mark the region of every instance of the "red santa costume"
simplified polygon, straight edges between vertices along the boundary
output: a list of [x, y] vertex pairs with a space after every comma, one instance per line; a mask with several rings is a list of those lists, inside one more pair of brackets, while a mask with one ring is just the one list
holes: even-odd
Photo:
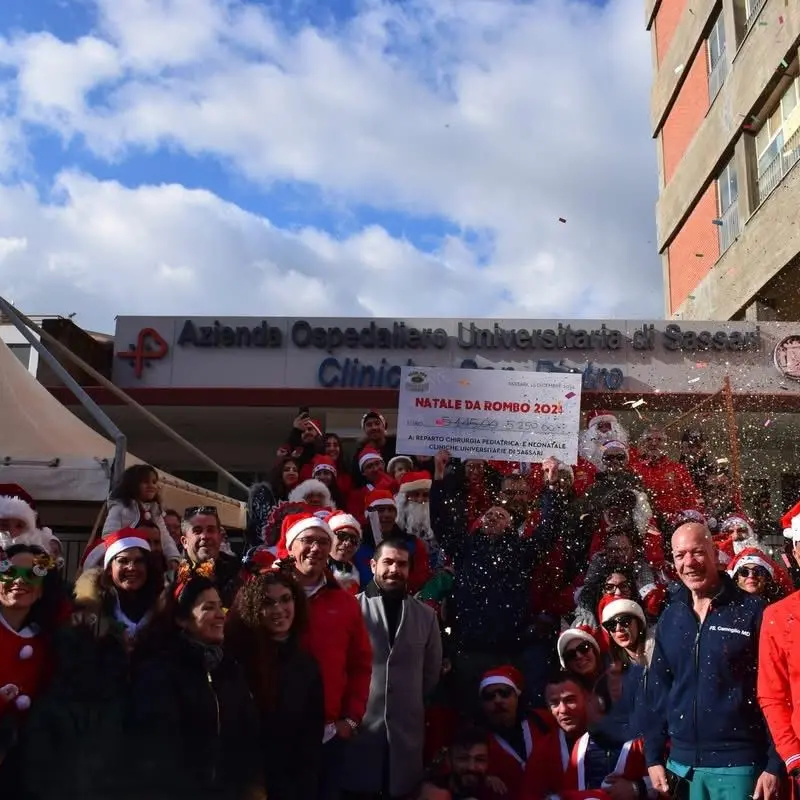
[[[507, 797], [511, 800], [520, 796], [526, 765], [534, 750], [545, 737], [553, 733], [553, 721], [551, 715], [532, 711], [531, 716], [521, 721], [520, 726], [525, 749], [524, 757], [504, 738], [497, 733], [491, 731], [488, 742], [489, 765], [487, 773], [500, 779], [509, 791]], [[515, 667], [506, 665], [487, 671], [483, 676], [479, 684], [480, 694], [488, 687], [500, 685], [509, 686], [519, 698], [523, 688], [523, 676]]]
[[[0, 484], [0, 520], [16, 520], [23, 524], [22, 532], [7, 531], [17, 544], [28, 544], [40, 547], [50, 554], [55, 558], [59, 558], [62, 552], [62, 546], [60, 541], [49, 528], [39, 528], [37, 524], [37, 516], [35, 503], [30, 494], [17, 484]], [[0, 532], [2, 532], [2, 525], [0, 525]]]
[[350, 513], [358, 519], [361, 524], [365, 523], [364, 509], [368, 507], [366, 503], [367, 494], [377, 489], [389, 491], [393, 495], [397, 492], [398, 484], [383, 469], [384, 459], [378, 450], [371, 446], [367, 446], [358, 453], [358, 461], [359, 469], [363, 472], [364, 467], [369, 463], [377, 461], [381, 463], [381, 470], [373, 481], [365, 486], [351, 492], [348, 509]]
[[[359, 572], [353, 563], [337, 562], [331, 557], [329, 564], [333, 576], [340, 585], [354, 596], [359, 593], [361, 588]], [[338, 532], [345, 533], [350, 533], [357, 536], [359, 545], [362, 538], [362, 531], [358, 520], [352, 515], [343, 511], [336, 511], [328, 516], [326, 520], [335, 537]]]
[[[792, 778], [792, 800], [800, 799], [800, 707], [800, 641], [795, 632], [800, 621], [800, 592], [794, 592], [787, 597], [765, 608], [761, 627], [758, 666], [757, 697], [777, 751], [784, 762], [787, 771]], [[781, 520], [784, 527], [784, 535], [794, 541], [800, 540], [800, 503], [797, 503]]]
[[595, 410], [589, 412], [587, 416], [587, 428], [580, 433], [578, 452], [581, 457], [595, 468], [600, 469], [602, 465], [602, 446], [611, 441], [619, 441], [627, 446], [629, 440], [628, 433], [613, 413], [603, 410]]
[[[565, 733], [559, 729], [544, 740], [540, 749], [528, 762], [524, 777], [522, 797], [526, 800], [549, 800], [554, 797], [564, 800], [606, 800], [611, 797], [605, 790], [607, 786], [592, 788], [586, 787], [585, 759], [592, 735], [587, 732], [578, 738], [570, 748]], [[647, 788], [651, 786], [646, 765], [642, 739], [637, 739], [623, 743], [613, 773], [633, 782], [643, 781]]]
[[414, 537], [417, 541], [415, 557], [415, 567], [426, 567], [424, 573], [416, 571], [413, 591], [418, 591], [431, 576], [432, 572], [444, 565], [441, 559], [441, 550], [436, 539], [431, 525], [429, 500], [413, 501], [408, 499], [411, 493], [423, 491], [429, 492], [432, 485], [431, 474], [425, 471], [412, 471], [403, 475], [395, 500], [397, 509], [397, 525], [404, 532]]
[[[741, 514], [734, 514], [723, 519], [719, 527], [719, 533], [714, 536], [714, 540], [719, 556], [719, 562], [727, 568], [734, 557], [746, 549], [762, 550], [751, 521]], [[736, 538], [741, 537], [741, 533], [733, 532], [737, 529], [747, 529], [747, 534], [742, 538]]]
[[688, 509], [700, 511], [703, 507], [703, 502], [686, 467], [682, 464], [662, 455], [654, 459], [647, 459], [635, 451], [631, 455], [631, 470], [640, 477], [651, 498], [654, 512], [664, 518]]

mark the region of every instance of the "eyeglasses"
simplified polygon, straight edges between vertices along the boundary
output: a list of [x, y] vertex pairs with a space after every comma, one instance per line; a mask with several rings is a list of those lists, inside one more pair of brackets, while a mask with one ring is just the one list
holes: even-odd
[[300, 537], [295, 541], [299, 541], [303, 546], [311, 548], [315, 545], [320, 548], [330, 547], [331, 541], [328, 536], [321, 537]]
[[573, 649], [564, 652], [564, 658], [565, 662], [570, 662], [581, 656], [586, 656], [592, 649], [592, 645], [587, 642], [582, 642]]
[[604, 585], [603, 589], [604, 593], [609, 595], [626, 592], [630, 592], [631, 588], [631, 584], [627, 580], [620, 583], [615, 583], [609, 582]]
[[359, 540], [357, 536], [354, 534], [343, 532], [339, 532], [335, 532], [336, 537], [340, 542], [352, 544], [357, 544]]
[[197, 515], [210, 515], [218, 517], [218, 511], [216, 506], [207, 505], [205, 506], [192, 506], [185, 509], [183, 517], [184, 520], [188, 520]]
[[635, 616], [626, 614], [620, 614], [603, 624], [604, 629], [610, 633], [612, 633], [619, 628], [622, 628], [628, 630], [633, 622], [636, 618]]
[[737, 577], [767, 579], [769, 574], [767, 570], [760, 566], [749, 567], [743, 566], [738, 569], [736, 573]]
[[39, 566], [29, 567], [23, 567], [10, 565], [4, 571], [0, 571], [0, 583], [7, 584], [11, 584], [18, 580], [29, 585], [34, 586], [41, 585], [47, 573], [47, 569]]
[[481, 694], [481, 698], [483, 701], [490, 702], [498, 698], [503, 699], [509, 699], [514, 694], [514, 690], [510, 687], [501, 685], [493, 689], [484, 690]]

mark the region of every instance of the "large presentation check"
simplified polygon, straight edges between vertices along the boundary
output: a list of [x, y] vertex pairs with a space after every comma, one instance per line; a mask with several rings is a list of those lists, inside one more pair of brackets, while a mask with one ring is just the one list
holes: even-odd
[[536, 463], [552, 456], [568, 464], [576, 464], [580, 417], [582, 375], [492, 370], [476, 370], [441, 368], [403, 367], [401, 376], [397, 433], [397, 453], [412, 455], [434, 455], [439, 449], [448, 449], [453, 457]]

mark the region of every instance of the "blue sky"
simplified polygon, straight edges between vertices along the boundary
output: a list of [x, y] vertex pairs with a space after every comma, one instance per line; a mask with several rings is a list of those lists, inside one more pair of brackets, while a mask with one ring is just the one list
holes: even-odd
[[550, 317], [661, 316], [661, 270], [654, 249], [655, 152], [648, 133], [649, 37], [623, 0], [598, 5], [560, 0], [406, 0], [242, 2], [231, 0], [5, 0], [0, 12], [0, 291], [30, 313], [77, 313], [79, 324], [111, 331], [115, 314], [172, 313]]

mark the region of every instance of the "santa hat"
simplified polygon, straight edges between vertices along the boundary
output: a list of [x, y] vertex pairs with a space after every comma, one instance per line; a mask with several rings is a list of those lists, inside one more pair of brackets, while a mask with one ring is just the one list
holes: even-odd
[[627, 599], [614, 599], [609, 603], [605, 604], [602, 611], [601, 619], [601, 623], [605, 624], [617, 616], [625, 614], [636, 617], [644, 628], [647, 624], [646, 619], [643, 609], [637, 602]]
[[311, 427], [315, 432], [316, 436], [323, 436], [323, 429], [321, 421], [316, 419], [306, 418], [305, 423], [306, 427]]
[[742, 515], [735, 514], [725, 517], [719, 525], [719, 531], [721, 532], [736, 527], [746, 527], [748, 531], [748, 538], [755, 538], [752, 522]]
[[566, 668], [566, 664], [564, 655], [569, 645], [576, 641], [588, 642], [594, 649], [599, 657], [600, 653], [600, 647], [595, 637], [592, 633], [589, 628], [581, 626], [576, 628], [570, 628], [562, 632], [557, 641], [557, 651], [562, 668]]
[[280, 539], [277, 548], [277, 554], [279, 558], [286, 558], [293, 541], [304, 532], [311, 529], [318, 529], [326, 533], [333, 543], [333, 533], [327, 522], [319, 516], [309, 512], [287, 515], [282, 522]]
[[323, 505], [328, 506], [332, 506], [332, 499], [330, 491], [326, 485], [319, 480], [311, 478], [304, 481], [297, 485], [290, 493], [288, 499], [291, 502], [304, 502], [309, 494], [314, 493], [322, 494], [324, 498]]
[[757, 548], [747, 548], [737, 554], [729, 564], [728, 573], [733, 578], [741, 566], [759, 566], [765, 569], [772, 579], [775, 577], [775, 564], [770, 562], [765, 554]]
[[0, 484], [0, 518], [9, 518], [18, 519], [25, 523], [27, 533], [36, 530], [36, 513], [34, 500], [23, 488], [16, 484]]
[[594, 427], [601, 423], [609, 423], [612, 425], [618, 425], [619, 423], [617, 417], [611, 412], [607, 410], [592, 410], [587, 413], [586, 423], [588, 428]]
[[799, 502], [785, 513], [781, 519], [781, 523], [783, 527], [784, 536], [794, 542], [800, 541], [800, 502]]
[[412, 470], [414, 465], [413, 460], [410, 456], [404, 455], [397, 455], [392, 458], [388, 463], [387, 468], [387, 472], [390, 474], [395, 466], [401, 463], [405, 463], [408, 465], [408, 469]]
[[401, 479], [399, 490], [401, 493], [405, 493], [423, 490], [430, 490], [432, 483], [432, 479], [429, 473], [425, 471], [407, 472]]
[[334, 476], [338, 475], [336, 465], [333, 459], [325, 455], [318, 455], [313, 458], [312, 463], [312, 477], [315, 477], [320, 471], [328, 471], [332, 472]]
[[366, 494], [365, 499], [365, 510], [368, 511], [379, 506], [391, 506], [396, 508], [396, 502], [391, 492], [383, 489], [374, 489]]
[[377, 460], [383, 462], [383, 458], [380, 452], [373, 447], [366, 447], [359, 453], [358, 462], [359, 469], [363, 471], [364, 466], [370, 461]]
[[117, 531], [104, 538], [103, 568], [106, 569], [114, 558], [127, 549], [138, 548], [149, 552], [151, 549], [149, 542], [141, 537], [141, 533], [136, 529], [130, 528], [126, 528]]
[[505, 685], [511, 687], [517, 695], [521, 694], [524, 688], [524, 681], [522, 673], [517, 669], [510, 665], [503, 665], [485, 672], [479, 684], [479, 694], [487, 687], [493, 685]]
[[385, 429], [387, 427], [386, 420], [382, 413], [378, 410], [374, 409], [371, 409], [362, 416], [361, 423], [362, 430], [365, 429], [366, 423], [371, 419], [375, 419], [379, 420], [382, 424]]
[[326, 519], [329, 526], [334, 533], [341, 530], [351, 530], [357, 534], [359, 539], [363, 538], [361, 526], [357, 519], [352, 515], [343, 511], [339, 511], [332, 514]]

